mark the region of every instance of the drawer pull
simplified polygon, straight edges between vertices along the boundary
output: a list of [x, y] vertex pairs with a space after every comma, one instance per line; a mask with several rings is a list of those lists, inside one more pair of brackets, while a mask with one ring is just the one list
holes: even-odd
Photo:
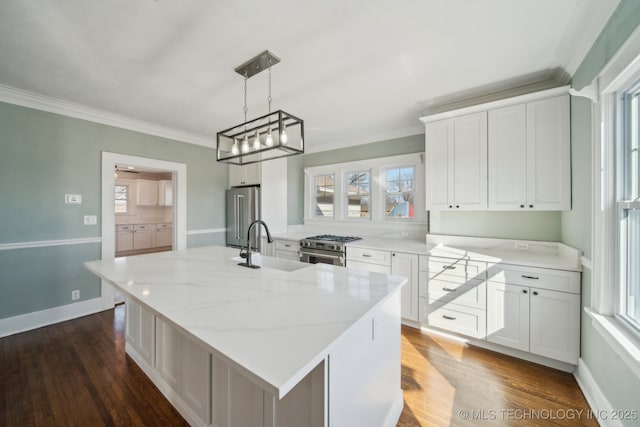
[[527, 294], [529, 292], [526, 290], [522, 290], [523, 295], [524, 294]]
[[457, 290], [455, 289], [445, 287], [443, 287], [442, 290], [448, 292], [454, 292]]
[[292, 246], [289, 244], [286, 244], [283, 246], [288, 248]]
[[363, 257], [370, 258], [373, 256], [369, 254], [362, 254]]
[[457, 320], [455, 319], [457, 318], [446, 315], [442, 315], [442, 319], [443, 318], [447, 320]]
[[538, 295], [538, 292], [537, 291], [533, 291], [534, 296], [535, 295]]
[[442, 267], [442, 269], [447, 270], [452, 270], [457, 268], [454, 266], [453, 266], [446, 265]]
[[522, 275], [523, 278], [535, 280], [539, 280], [539, 277], [526, 275]]

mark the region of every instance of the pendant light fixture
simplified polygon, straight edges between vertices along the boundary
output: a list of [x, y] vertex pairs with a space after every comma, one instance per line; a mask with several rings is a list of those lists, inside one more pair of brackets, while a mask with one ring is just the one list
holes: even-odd
[[[244, 122], [233, 127], [217, 133], [217, 161], [231, 164], [242, 165], [304, 153], [304, 121], [282, 110], [271, 112], [271, 67], [281, 60], [267, 50], [246, 62], [234, 70], [244, 78]], [[249, 121], [247, 121], [247, 83], [248, 79], [266, 69], [268, 72], [268, 114]], [[264, 135], [264, 140], [260, 137]]]

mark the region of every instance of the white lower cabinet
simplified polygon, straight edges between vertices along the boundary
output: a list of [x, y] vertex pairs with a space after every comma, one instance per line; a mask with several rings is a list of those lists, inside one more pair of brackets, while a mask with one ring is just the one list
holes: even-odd
[[347, 247], [347, 257], [346, 266], [350, 268], [385, 274], [393, 274], [407, 277], [408, 281], [402, 289], [401, 308], [401, 318], [417, 322], [419, 318], [418, 313], [418, 262], [419, 258], [417, 254], [394, 252], [375, 249], [357, 248]]
[[298, 240], [274, 239], [273, 244], [274, 247], [273, 256], [277, 258], [285, 259], [295, 261], [300, 261], [299, 250], [300, 246]]
[[156, 224], [134, 224], [133, 249], [136, 250], [147, 249], [151, 248], [155, 246], [156, 234]]
[[162, 378], [183, 400], [194, 414], [205, 423], [209, 423], [210, 387], [210, 369], [211, 364], [209, 352], [186, 337], [174, 327], [162, 319], [156, 318], [156, 368]]
[[126, 313], [126, 325], [125, 334], [127, 343], [134, 347], [136, 351], [148, 364], [153, 365], [155, 352], [154, 353], [155, 343], [155, 317], [152, 313], [141, 306], [130, 298], [127, 298], [125, 303]]
[[487, 295], [487, 337], [488, 341], [553, 359], [577, 365], [579, 355], [580, 317], [580, 273], [574, 272], [497, 264], [490, 268]]

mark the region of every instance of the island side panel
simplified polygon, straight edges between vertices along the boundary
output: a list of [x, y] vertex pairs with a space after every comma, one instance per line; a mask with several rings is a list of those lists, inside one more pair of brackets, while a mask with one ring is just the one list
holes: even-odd
[[376, 309], [359, 320], [342, 336], [329, 355], [329, 425], [337, 427], [391, 427], [396, 425], [403, 407], [403, 400], [401, 386], [401, 326], [400, 322], [401, 300], [401, 293], [399, 289]]

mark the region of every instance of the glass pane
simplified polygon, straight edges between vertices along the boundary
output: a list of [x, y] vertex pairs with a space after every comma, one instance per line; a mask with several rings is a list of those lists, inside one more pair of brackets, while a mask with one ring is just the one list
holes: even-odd
[[638, 261], [640, 258], [640, 210], [634, 209], [628, 210], [627, 245], [627, 271], [626, 316], [640, 327], [640, 266]]
[[414, 168], [410, 167], [412, 168], [402, 168], [400, 171], [400, 175], [399, 179], [404, 180], [410, 180], [412, 181], [414, 177]]
[[386, 172], [386, 180], [389, 181], [397, 181], [399, 178], [399, 169], [388, 169]]
[[126, 213], [127, 211], [127, 205], [126, 200], [124, 201], [120, 200], [116, 200], [115, 203], [115, 213]]
[[387, 195], [386, 200], [386, 214], [388, 217], [399, 218], [414, 218], [414, 208], [413, 204], [412, 197], [407, 198], [403, 195]]
[[369, 218], [369, 197], [353, 196], [349, 196], [347, 199], [347, 218]]
[[334, 213], [334, 175], [321, 175], [315, 177], [316, 195], [316, 216], [327, 217], [333, 217]]

